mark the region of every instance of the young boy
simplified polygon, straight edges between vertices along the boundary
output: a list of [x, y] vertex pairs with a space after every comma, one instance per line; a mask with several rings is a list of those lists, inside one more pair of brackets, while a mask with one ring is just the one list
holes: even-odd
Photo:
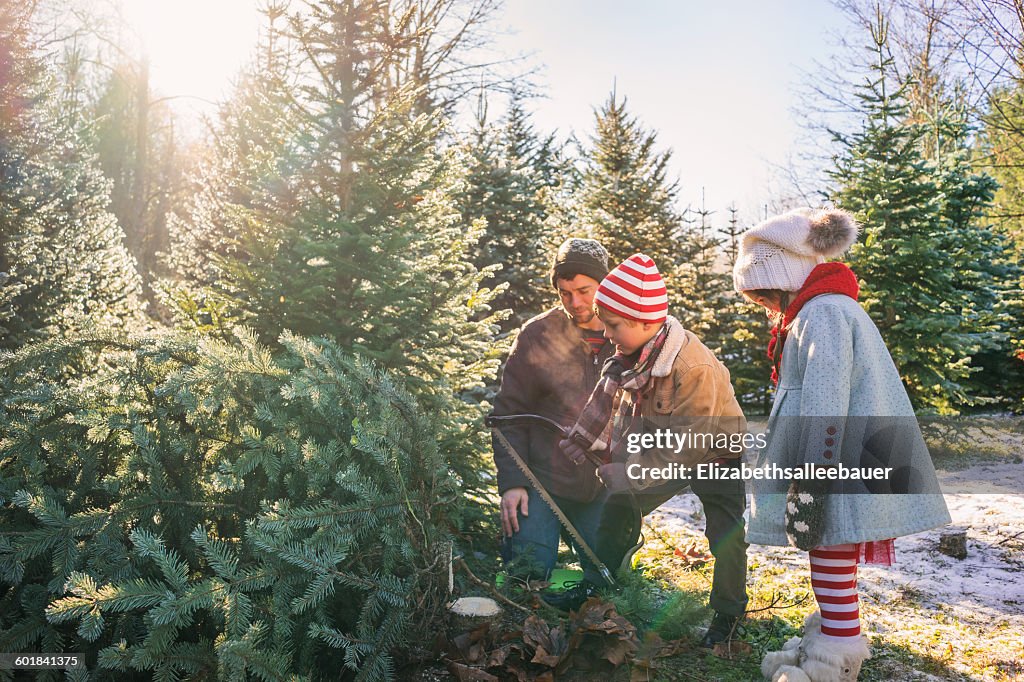
[[[586, 449], [600, 453], [611, 461], [598, 470], [608, 492], [595, 552], [614, 571], [638, 539], [640, 530], [627, 521], [636, 515], [621, 513], [635, 499], [645, 515], [689, 486], [702, 502], [706, 519], [705, 533], [716, 561], [709, 606], [716, 612], [702, 644], [709, 647], [732, 636], [746, 609], [746, 543], [744, 537], [745, 488], [742, 480], [709, 476], [707, 471], [739, 466], [746, 423], [734, 394], [728, 370], [698, 338], [667, 312], [667, 290], [653, 259], [637, 253], [613, 269], [598, 286], [594, 306], [617, 353], [605, 364], [600, 381], [568, 437], [559, 444], [572, 461], [584, 462]], [[587, 575], [575, 598], [585, 598], [605, 582], [597, 574]]]

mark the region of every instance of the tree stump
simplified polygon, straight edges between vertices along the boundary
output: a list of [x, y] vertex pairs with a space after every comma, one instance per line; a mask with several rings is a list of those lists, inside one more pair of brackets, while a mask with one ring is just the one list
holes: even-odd
[[938, 550], [944, 554], [959, 559], [964, 559], [967, 555], [966, 540], [967, 530], [952, 530], [940, 534]]
[[463, 597], [458, 599], [448, 607], [449, 617], [449, 628], [452, 633], [468, 632], [476, 629], [485, 623], [489, 624], [491, 632], [499, 632], [501, 625], [503, 610], [495, 600], [485, 597]]

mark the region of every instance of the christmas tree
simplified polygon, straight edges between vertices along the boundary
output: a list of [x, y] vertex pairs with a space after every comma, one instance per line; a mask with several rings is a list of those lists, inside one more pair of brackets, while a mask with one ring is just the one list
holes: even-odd
[[577, 196], [579, 221], [603, 243], [616, 263], [639, 251], [653, 258], [665, 279], [670, 298], [670, 310], [674, 313], [683, 305], [676, 279], [679, 268], [691, 259], [693, 249], [683, 229], [681, 216], [675, 206], [678, 193], [678, 184], [667, 177], [671, 151], [657, 151], [657, 134], [644, 129], [636, 119], [628, 113], [625, 99], [620, 100], [614, 91], [595, 114], [596, 130], [590, 141], [590, 146], [582, 152], [583, 162], [582, 178]]
[[853, 212], [863, 227], [861, 239], [852, 247], [848, 261], [862, 283], [861, 300], [882, 333], [915, 406], [949, 413], [970, 400], [966, 383], [971, 373], [971, 358], [982, 346], [980, 335], [987, 330], [974, 326], [979, 302], [964, 286], [964, 273], [977, 265], [960, 260], [951, 249], [944, 180], [922, 151], [929, 131], [922, 124], [907, 121], [906, 84], [892, 83], [892, 58], [887, 49], [887, 25], [881, 16], [872, 31], [876, 61], [871, 65], [871, 77], [856, 92], [865, 116], [861, 129], [850, 135], [834, 134], [842, 149], [829, 173], [835, 185], [829, 196], [841, 207]]
[[498, 126], [488, 121], [486, 96], [481, 92], [474, 128], [462, 150], [465, 156], [466, 178], [456, 202], [466, 222], [484, 220], [484, 231], [472, 251], [474, 264], [480, 269], [500, 266], [485, 283], [494, 288], [503, 284], [506, 288], [494, 299], [494, 309], [510, 309], [513, 314], [505, 324], [506, 328], [518, 327], [524, 321], [543, 311], [553, 299], [548, 275], [551, 256], [545, 232], [550, 209], [545, 194], [560, 184], [557, 146], [552, 135], [542, 138], [534, 130], [524, 109], [523, 96], [517, 92], [512, 96], [507, 114]]
[[32, 44], [31, 6], [3, 3], [0, 10], [0, 219], [0, 348], [11, 349], [32, 341], [95, 327], [129, 329], [141, 324], [140, 285], [133, 261], [123, 245], [123, 234], [108, 209], [109, 188], [71, 124], [61, 119], [52, 92], [52, 83]]
[[[0, 494], [0, 651], [84, 652], [87, 668], [108, 679], [182, 679], [186, 677], [323, 679], [323, 671], [345, 670], [359, 680], [386, 680], [395, 671], [395, 653], [432, 632], [445, 602], [452, 527], [457, 526], [464, 498], [444, 444], [445, 417], [422, 410], [394, 377], [353, 359], [329, 340], [282, 335], [274, 354], [245, 329], [229, 341], [172, 336], [134, 338], [95, 337], [33, 345], [0, 360], [0, 378], [6, 399], [0, 407], [0, 459], [6, 462]], [[103, 377], [66, 380], [71, 361], [85, 349], [103, 354], [110, 369]]]

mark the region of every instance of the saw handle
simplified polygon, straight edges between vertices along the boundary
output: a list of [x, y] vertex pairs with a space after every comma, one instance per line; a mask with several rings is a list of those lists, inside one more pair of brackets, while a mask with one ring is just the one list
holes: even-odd
[[[513, 425], [527, 423], [533, 423], [548, 427], [556, 431], [564, 438], [569, 438], [570, 428], [560, 425], [556, 421], [540, 415], [527, 414], [499, 415], [489, 414], [485, 417], [484, 424], [490, 428], [497, 429], [505, 425]], [[588, 461], [598, 467], [608, 463], [592, 451], [588, 450], [584, 447]]]
[[499, 415], [489, 414], [485, 417], [485, 425], [491, 428], [499, 428], [505, 425], [514, 425], [530, 423], [546, 426], [558, 432], [564, 438], [568, 437], [570, 429], [549, 418], [539, 415], [527, 414]]

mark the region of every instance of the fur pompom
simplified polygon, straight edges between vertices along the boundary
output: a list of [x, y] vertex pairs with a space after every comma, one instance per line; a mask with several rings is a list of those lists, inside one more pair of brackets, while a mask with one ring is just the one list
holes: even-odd
[[835, 209], [830, 209], [816, 212], [810, 216], [810, 230], [806, 241], [813, 251], [825, 257], [835, 257], [845, 252], [856, 240], [858, 232], [858, 227], [852, 216], [847, 212]]

